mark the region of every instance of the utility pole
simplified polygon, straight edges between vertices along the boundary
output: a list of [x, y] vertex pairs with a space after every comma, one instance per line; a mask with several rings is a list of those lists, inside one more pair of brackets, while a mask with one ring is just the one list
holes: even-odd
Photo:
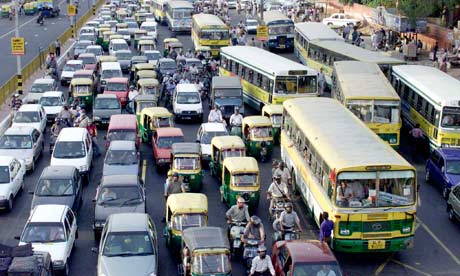
[[264, 0], [261, 0], [260, 13], [260, 23], [263, 24], [264, 16], [263, 18], [264, 6]]
[[[22, 75], [21, 68], [22, 70], [21, 61], [21, 56], [16, 54], [17, 77], [17, 90], [19, 94], [23, 94], [23, 84]], [[19, 12], [20, 4], [19, 0], [15, 0], [15, 37], [19, 38], [20, 37], [19, 28]]]

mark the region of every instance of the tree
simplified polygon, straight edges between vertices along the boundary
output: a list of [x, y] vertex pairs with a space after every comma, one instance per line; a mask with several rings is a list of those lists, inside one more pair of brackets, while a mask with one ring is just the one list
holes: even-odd
[[397, 7], [402, 13], [408, 17], [410, 23], [412, 28], [415, 29], [416, 27], [416, 20], [419, 18], [423, 18], [429, 16], [434, 10], [437, 4], [437, 0], [398, 0], [397, 3]]

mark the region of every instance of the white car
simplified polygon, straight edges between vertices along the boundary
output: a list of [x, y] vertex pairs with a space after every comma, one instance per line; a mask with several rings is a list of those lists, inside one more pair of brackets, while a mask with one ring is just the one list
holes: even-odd
[[331, 17], [325, 18], [323, 19], [322, 23], [328, 26], [338, 26], [343, 27], [347, 25], [348, 24], [352, 24], [352, 26], [356, 26], [360, 25], [360, 20], [352, 18], [350, 15], [342, 13], [335, 13], [330, 16]]
[[23, 103], [28, 103], [32, 104], [37, 103], [42, 96], [44, 92], [48, 91], [52, 91], [56, 89], [57, 87], [57, 83], [55, 79], [51, 78], [39, 78], [41, 79], [36, 79], [33, 83], [26, 97], [24, 98]]
[[203, 118], [203, 111], [201, 97], [199, 92], [195, 84], [177, 84], [173, 96], [173, 112], [177, 120], [188, 119], [195, 119], [201, 122]]
[[141, 24], [140, 29], [143, 30], [147, 31], [147, 35], [150, 36], [151, 36], [155, 39], [153, 40], [157, 40], [157, 23], [155, 22], [146, 21]]
[[24, 187], [24, 176], [26, 172], [25, 167], [24, 161], [14, 157], [10, 156], [0, 156], [0, 208], [3, 208], [9, 211], [11, 211], [13, 207], [13, 201], [16, 196]]
[[69, 60], [65, 65], [61, 73], [61, 76], [60, 81], [62, 86], [70, 84], [71, 81], [75, 72], [75, 71], [84, 69], [83, 61], [81, 60]]
[[47, 119], [45, 109], [39, 104], [23, 104], [19, 109], [14, 116], [12, 126], [27, 126], [32, 127], [38, 130], [42, 133], [46, 132], [45, 131]]
[[43, 95], [40, 99], [40, 103], [43, 107], [46, 113], [47, 121], [50, 122], [54, 121], [54, 120], [60, 112], [62, 110], [63, 106], [67, 104], [67, 102], [66, 97], [65, 97], [63, 92], [59, 91], [50, 91], [43, 93]]
[[230, 0], [226, 1], [227, 3], [228, 10], [229, 9], [236, 9], [237, 5], [237, 1], [235, 0]]
[[213, 137], [220, 136], [229, 135], [227, 130], [224, 124], [220, 123], [203, 123], [198, 130], [197, 135], [196, 142], [201, 144], [202, 159], [205, 161], [210, 161], [211, 157], [211, 141]]
[[19, 239], [19, 245], [24, 245], [30, 242], [34, 250], [47, 252], [51, 255], [53, 271], [61, 273], [66, 276], [70, 274], [69, 260], [76, 240], [78, 236], [76, 216], [68, 206], [64, 205], [48, 204], [50, 205], [37, 205], [32, 211], [25, 225], [21, 237], [14, 237]]

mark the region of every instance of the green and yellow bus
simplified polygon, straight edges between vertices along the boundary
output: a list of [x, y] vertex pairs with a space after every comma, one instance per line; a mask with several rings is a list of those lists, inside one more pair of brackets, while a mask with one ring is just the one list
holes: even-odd
[[230, 46], [221, 48], [220, 56], [221, 58], [221, 64], [219, 68], [219, 74], [222, 76], [238, 76], [242, 82], [244, 101], [255, 109], [261, 111], [262, 107], [267, 104], [281, 104], [285, 99], [313, 96], [318, 96], [317, 77], [317, 71], [298, 63], [257, 47], [247, 46]]
[[352, 60], [374, 63], [378, 65], [388, 78], [390, 76], [391, 66], [405, 64], [405, 62], [394, 58], [347, 43], [337, 34], [327, 26], [321, 23], [309, 22], [305, 23], [299, 23], [295, 24], [294, 52], [297, 58], [304, 64], [316, 70], [321, 71], [325, 74], [327, 84], [330, 86], [332, 82], [331, 78], [333, 70], [333, 65], [335, 61]]
[[400, 112], [401, 101], [398, 95], [388, 80], [375, 63], [371, 63], [356, 61], [342, 61], [334, 63], [334, 69], [332, 77], [332, 96], [338, 100], [362, 121], [373, 131], [385, 141], [395, 148], [399, 147], [401, 125]]
[[158, 22], [161, 24], [166, 24], [166, 16], [167, 2], [170, 0], [152, 0], [151, 7], [150, 11], [154, 16], [157, 22]]
[[418, 124], [429, 140], [431, 148], [448, 147], [460, 147], [460, 81], [436, 68], [427, 66], [415, 65], [403, 65], [393, 67], [392, 77], [391, 81], [393, 86], [401, 98], [401, 115], [403, 122], [412, 127]]
[[192, 16], [192, 26], [191, 37], [194, 44], [195, 50], [202, 46], [209, 46], [211, 49], [211, 53], [213, 57], [217, 57], [219, 53], [221, 47], [230, 46], [229, 28], [220, 18], [214, 15], [210, 14], [199, 13]]
[[331, 245], [334, 250], [348, 252], [394, 252], [412, 247], [414, 242], [417, 188], [415, 168], [386, 143], [385, 143], [360, 120], [335, 99], [325, 98], [302, 98], [283, 102], [284, 120], [281, 135], [281, 156], [290, 171], [295, 189], [299, 192], [311, 215], [319, 226], [322, 221], [322, 214], [326, 211], [334, 222]]

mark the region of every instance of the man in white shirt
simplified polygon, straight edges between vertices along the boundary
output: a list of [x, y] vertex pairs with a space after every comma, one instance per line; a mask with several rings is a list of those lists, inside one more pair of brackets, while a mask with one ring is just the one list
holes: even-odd
[[259, 246], [257, 252], [258, 250], [259, 255], [255, 257], [252, 261], [252, 263], [250, 271], [250, 275], [253, 276], [261, 276], [268, 275], [268, 273], [270, 273], [269, 275], [275, 276], [275, 271], [273, 265], [271, 261], [271, 258], [266, 256], [266, 250], [267, 252], [266, 246], [262, 245], [260, 246]]
[[242, 123], [243, 117], [239, 112], [239, 108], [237, 107], [235, 107], [235, 109], [234, 114], [232, 114], [229, 120], [230, 125], [231, 127], [236, 126], [241, 127]]
[[275, 174], [274, 180], [270, 185], [267, 191], [267, 199], [270, 200], [270, 204], [269, 211], [271, 215], [272, 213], [272, 209], [274, 208], [276, 201], [281, 199], [285, 197], [289, 200], [290, 200], [287, 186], [282, 182], [281, 181], [281, 175], [279, 174]]
[[274, 175], [280, 175], [281, 177], [281, 182], [287, 186], [290, 185], [291, 177], [288, 169], [286, 168], [285, 163], [283, 160], [281, 163], [280, 161], [279, 167], [274, 171]]
[[220, 110], [218, 109], [217, 105], [215, 105], [213, 110], [211, 110], [208, 116], [208, 122], [223, 122], [222, 114]]
[[130, 86], [130, 91], [129, 89], [128, 97], [129, 101], [131, 101], [139, 94], [137, 90], [133, 87], [135, 86]]

